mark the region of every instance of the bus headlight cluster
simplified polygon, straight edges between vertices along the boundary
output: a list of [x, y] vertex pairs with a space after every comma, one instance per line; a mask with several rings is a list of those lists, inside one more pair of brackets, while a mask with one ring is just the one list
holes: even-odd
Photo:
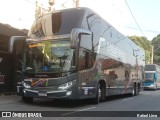
[[154, 84], [149, 85], [152, 87], [156, 85]]
[[30, 82], [28, 83], [32, 82], [32, 79], [28, 78], [30, 79], [24, 79], [24, 81], [22, 81], [22, 85], [26, 88], [28, 89], [32, 87], [31, 86], [25, 82]]
[[68, 82], [59, 86], [58, 89], [64, 89], [62, 90], [67, 89], [69, 88], [74, 85], [72, 84], [75, 84], [76, 80], [74, 80], [69, 82]]
[[28, 89], [32, 87], [31, 86], [24, 82], [23, 81], [23, 86]]

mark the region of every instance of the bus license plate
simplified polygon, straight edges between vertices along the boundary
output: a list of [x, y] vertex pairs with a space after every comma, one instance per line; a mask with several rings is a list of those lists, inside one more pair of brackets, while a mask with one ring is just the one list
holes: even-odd
[[39, 91], [38, 94], [40, 96], [47, 96], [47, 94], [48, 93], [44, 92]]

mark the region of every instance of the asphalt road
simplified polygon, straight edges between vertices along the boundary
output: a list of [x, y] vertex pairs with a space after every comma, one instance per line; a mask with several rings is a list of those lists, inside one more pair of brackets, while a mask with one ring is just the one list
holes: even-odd
[[[159, 118], [153, 118], [159, 115], [160, 115], [160, 90], [156, 90], [158, 91], [143, 91], [137, 96], [132, 97], [126, 96], [121, 96], [109, 98], [106, 101], [102, 102], [97, 105], [93, 105], [90, 101], [91, 100], [75, 101], [56, 101], [49, 99], [34, 99], [34, 102], [29, 104], [30, 103], [25, 103], [21, 101], [21, 97], [14, 95], [4, 96], [0, 96], [0, 111], [21, 111], [19, 112], [26, 111], [48, 111], [49, 115], [54, 116], [56, 112], [57, 113], [58, 113], [60, 117], [50, 117], [44, 118], [46, 117], [40, 118], [31, 118], [34, 119], [40, 120], [42, 119], [47, 120], [51, 119], [62, 120], [76, 119], [77, 120], [99, 120], [103, 119], [106, 120], [106, 116], [107, 114], [112, 117], [107, 117], [107, 120], [129, 120], [146, 119], [144, 120], [151, 119], [157, 119]], [[134, 117], [130, 117], [130, 113], [132, 115], [133, 113], [137, 115]], [[122, 117], [118, 117], [114, 114], [112, 113], [117, 113], [119, 116], [122, 115]], [[16, 117], [16, 118], [6, 118], [8, 119], [20, 119]], [[30, 118], [22, 118], [26, 120], [32, 119]], [[133, 112], [127, 112], [130, 111], [135, 111], [135, 113]], [[159, 111], [159, 113], [155, 112], [152, 111]], [[112, 111], [119, 111], [117, 112], [110, 112]], [[143, 112], [145, 111], [149, 111], [147, 113]], [[137, 116], [141, 116], [142, 117], [137, 117]]]

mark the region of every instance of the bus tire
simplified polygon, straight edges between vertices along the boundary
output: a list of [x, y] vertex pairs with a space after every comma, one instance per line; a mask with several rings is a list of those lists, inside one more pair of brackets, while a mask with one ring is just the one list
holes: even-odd
[[140, 91], [140, 83], [138, 83], [137, 86], [137, 95], [139, 95]]
[[137, 91], [136, 93], [137, 90], [135, 82], [132, 89], [131, 97], [132, 95], [132, 97], [137, 95]]
[[32, 97], [28, 97], [22, 96], [22, 100], [26, 103], [32, 103], [33, 102], [33, 98]]
[[133, 88], [135, 92], [134, 92], [133, 96], [136, 96], [138, 91], [138, 89], [136, 88], [138, 88], [135, 82], [134, 84], [134, 88]]
[[97, 104], [101, 101], [104, 101], [105, 99], [105, 95], [106, 91], [105, 93], [106, 89], [104, 86], [103, 86], [99, 84], [98, 83], [96, 94], [96, 98], [93, 99], [93, 103], [96, 104]]

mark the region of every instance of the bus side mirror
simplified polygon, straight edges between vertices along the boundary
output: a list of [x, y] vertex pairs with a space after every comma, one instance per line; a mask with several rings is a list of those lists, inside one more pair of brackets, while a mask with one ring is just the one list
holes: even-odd
[[13, 51], [14, 43], [17, 41], [24, 41], [25, 43], [26, 37], [24, 36], [12, 36], [9, 41], [8, 48], [9, 48], [8, 51], [9, 53], [13, 53]]
[[71, 32], [70, 43], [70, 48], [72, 49], [76, 49], [79, 42], [80, 38], [82, 34], [87, 35], [92, 35], [92, 32], [87, 30], [77, 28], [73, 28]]

